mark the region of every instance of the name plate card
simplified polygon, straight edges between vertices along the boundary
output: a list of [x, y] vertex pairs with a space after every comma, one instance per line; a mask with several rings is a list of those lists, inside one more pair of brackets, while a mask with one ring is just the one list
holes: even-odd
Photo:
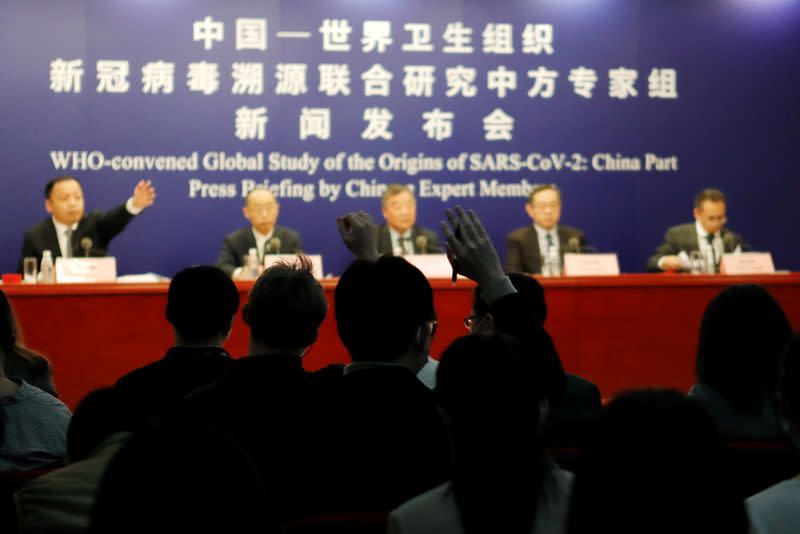
[[770, 253], [765, 253], [749, 252], [747, 253], [742, 253], [724, 254], [721, 260], [720, 267], [720, 273], [730, 275], [761, 274], [775, 274], [774, 264]]
[[[410, 254], [402, 256], [404, 259], [416, 267], [429, 279], [451, 279], [452, 275], [452, 267], [448, 259], [446, 254]], [[460, 274], [457, 278], [464, 279]]]
[[566, 253], [564, 256], [564, 274], [567, 276], [616, 276], [620, 274], [620, 270], [617, 255], [613, 253], [599, 254], [584, 254]]
[[111, 283], [116, 282], [116, 259], [113, 257], [91, 258], [68, 258], [58, 257], [55, 262], [56, 278], [56, 283]]
[[[277, 262], [282, 262], [292, 264], [297, 261], [298, 255], [296, 254], [268, 254], [264, 256], [264, 261], [263, 265], [265, 269]], [[303, 254], [312, 262], [312, 274], [318, 280], [323, 278], [324, 274], [321, 255]]]

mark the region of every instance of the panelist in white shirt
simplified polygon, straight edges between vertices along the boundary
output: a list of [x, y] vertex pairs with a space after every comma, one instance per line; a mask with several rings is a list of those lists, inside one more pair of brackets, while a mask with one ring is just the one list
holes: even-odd
[[154, 187], [149, 180], [140, 180], [135, 187], [132, 196], [125, 202], [106, 212], [94, 210], [86, 214], [84, 210], [84, 196], [80, 182], [73, 176], [59, 176], [49, 181], [45, 187], [45, 207], [51, 217], [29, 228], [24, 235], [22, 249], [17, 268], [18, 272], [22, 271], [24, 257], [36, 257], [40, 262], [44, 250], [50, 250], [53, 257], [70, 257], [88, 255], [94, 257], [107, 255], [110, 241], [124, 229], [134, 216], [153, 204], [156, 196]]
[[292, 229], [276, 225], [280, 210], [280, 206], [274, 194], [267, 187], [259, 186], [249, 192], [245, 200], [245, 204], [242, 210], [244, 217], [250, 222], [249, 226], [240, 229], [226, 236], [218, 257], [217, 266], [235, 278], [240, 277], [250, 249], [255, 248], [258, 253], [259, 264], [263, 262], [265, 254], [293, 254], [301, 251], [301, 242], [300, 235]]
[[379, 254], [397, 256], [413, 254], [440, 254], [444, 252], [438, 241], [438, 235], [432, 230], [416, 225], [416, 201], [410, 188], [404, 185], [396, 184], [390, 184], [382, 196], [382, 213], [387, 223], [378, 227], [377, 244]]
[[743, 240], [740, 235], [725, 228], [727, 221], [726, 208], [727, 202], [723, 192], [710, 188], [702, 191], [696, 198], [693, 212], [695, 222], [674, 226], [667, 230], [664, 241], [650, 258], [646, 269], [651, 272], [668, 271], [683, 271], [691, 269], [689, 259], [691, 252], [698, 251], [705, 257], [713, 258], [717, 271], [723, 254], [741, 250]]

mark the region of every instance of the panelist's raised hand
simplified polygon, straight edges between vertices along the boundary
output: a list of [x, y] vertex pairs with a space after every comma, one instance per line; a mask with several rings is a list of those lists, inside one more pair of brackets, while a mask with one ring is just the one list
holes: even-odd
[[151, 206], [154, 202], [156, 195], [155, 189], [150, 180], [140, 180], [135, 187], [132, 197], [133, 206], [140, 210]]
[[363, 211], [354, 212], [348, 213], [342, 217], [337, 218], [337, 226], [340, 234], [347, 248], [360, 260], [376, 261], [379, 256], [377, 249], [377, 227], [371, 215]]
[[448, 246], [448, 258], [455, 267], [458, 273], [473, 280], [481, 287], [489, 287], [495, 282], [505, 277], [498, 255], [481, 222], [473, 210], [466, 212], [458, 205], [454, 210], [446, 209], [445, 213], [449, 222], [441, 221], [441, 227]]

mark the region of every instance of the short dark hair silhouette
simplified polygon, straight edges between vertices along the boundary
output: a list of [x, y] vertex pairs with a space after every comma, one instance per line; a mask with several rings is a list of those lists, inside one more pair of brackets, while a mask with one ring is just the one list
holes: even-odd
[[76, 178], [72, 176], [66, 175], [61, 175], [63, 176], [58, 176], [48, 181], [45, 186], [44, 193], [45, 199], [49, 199], [53, 189], [57, 183], [70, 180], [75, 181], [80, 185], [80, 181]]
[[344, 272], [335, 289], [335, 310], [339, 336], [354, 361], [375, 360], [391, 361], [401, 357], [414, 341], [420, 327], [434, 318], [433, 294], [430, 284], [421, 271], [402, 258], [383, 256], [376, 262], [356, 261]]
[[[542, 324], [544, 324], [547, 316], [547, 308], [544, 289], [540, 282], [536, 279], [528, 274], [512, 272], [507, 274], [513, 286], [523, 297], [528, 304], [534, 307]], [[473, 295], [473, 309], [475, 313], [481, 315], [489, 313], [489, 306], [481, 297], [483, 290], [480, 286], [476, 286]]]
[[729, 400], [736, 409], [745, 413], [758, 413], [762, 406], [764, 394], [774, 393], [777, 385], [779, 355], [791, 335], [791, 327], [786, 316], [780, 306], [765, 288], [755, 285], [738, 285], [726, 288], [711, 301], [705, 311], [701, 322], [696, 363], [696, 370], [699, 381], [712, 387]]
[[292, 263], [280, 262], [270, 267], [260, 276], [251, 289], [248, 302], [243, 308], [244, 321], [250, 326], [252, 336], [259, 341], [272, 347], [285, 348], [307, 347], [316, 341], [319, 328], [327, 314], [327, 303], [324, 290], [312, 273], [312, 264], [306, 256], [300, 256]]
[[697, 401], [677, 391], [659, 390], [642, 390], [621, 394], [603, 409], [594, 432], [585, 447], [574, 481], [567, 532], [571, 534], [605, 532], [629, 534], [636, 533], [712, 532], [747, 533], [747, 520], [742, 500], [732, 491], [725, 474], [722, 438], [710, 413]]
[[240, 299], [238, 290], [228, 275], [216, 266], [194, 266], [181, 270], [172, 280], [169, 287], [166, 314], [167, 319], [183, 338], [190, 341], [202, 341], [220, 334], [226, 334], [230, 331], [233, 319], [238, 308]]
[[700, 209], [702, 208], [702, 204], [707, 201], [714, 202], [721, 202], [726, 204], [726, 198], [724, 194], [720, 190], [713, 188], [707, 188], [700, 192], [697, 196], [695, 200], [695, 208]]

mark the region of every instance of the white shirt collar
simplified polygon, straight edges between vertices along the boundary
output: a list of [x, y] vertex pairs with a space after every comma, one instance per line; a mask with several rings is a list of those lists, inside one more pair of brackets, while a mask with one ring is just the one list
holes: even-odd
[[414, 253], [414, 245], [411, 241], [413, 227], [408, 229], [407, 231], [401, 234], [391, 227], [388, 227], [393, 251], [393, 254], [398, 255], [403, 253], [404, 249], [400, 241], [401, 237], [407, 239], [411, 246], [410, 249], [411, 253]]
[[537, 232], [537, 233], [542, 234], [548, 234], [548, 233], [554, 236], [557, 236], [557, 231], [558, 227], [556, 224], [552, 229], [548, 230], [547, 230], [535, 223], [533, 225]]
[[407, 231], [402, 234], [401, 234], [391, 227], [388, 227], [391, 236], [394, 242], [395, 241], [401, 237], [406, 238], [410, 238], [412, 234], [412, 229], [414, 228], [409, 228]]
[[[695, 227], [696, 225], [696, 230], [699, 237], [700, 238], [707, 241], [707, 237], [709, 234], [703, 227], [700, 221], [696, 219]], [[714, 235], [715, 238], [720, 236], [721, 232], [722, 231], [720, 231], [715, 234]]]
[[69, 226], [58, 221], [57, 221], [55, 217], [52, 217], [52, 221], [55, 227], [57, 235], [60, 236], [64, 235], [67, 230], [70, 229], [74, 232], [77, 228], [79, 223], [77, 222]]
[[252, 226], [252, 231], [255, 238], [257, 242], [260, 241], [264, 242], [270, 239], [274, 234], [274, 226], [272, 229], [268, 234], [262, 234], [259, 232], [253, 227]]

